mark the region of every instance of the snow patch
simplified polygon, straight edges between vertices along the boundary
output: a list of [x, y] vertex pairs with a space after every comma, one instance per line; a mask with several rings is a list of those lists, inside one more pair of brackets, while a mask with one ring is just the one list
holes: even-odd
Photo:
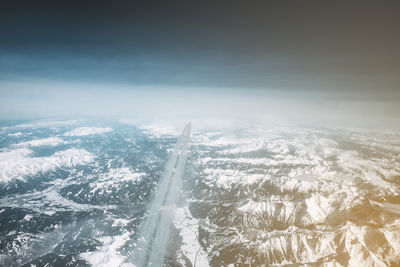
[[96, 182], [90, 185], [91, 188], [90, 193], [103, 194], [106, 192], [111, 192], [111, 189], [115, 188], [121, 185], [121, 182], [139, 182], [147, 173], [136, 173], [132, 171], [128, 168], [124, 167], [125, 168], [119, 168], [111, 169], [96, 180]]
[[19, 137], [23, 135], [21, 132], [17, 132], [15, 133], [9, 133], [8, 136], [13, 137]]
[[97, 127], [80, 127], [70, 131], [64, 133], [64, 136], [84, 136], [91, 135], [100, 134], [113, 131], [113, 129], [109, 127], [103, 127], [105, 128]]
[[38, 128], [45, 128], [56, 127], [67, 126], [75, 124], [79, 121], [75, 120], [57, 120], [55, 121], [38, 121], [30, 123], [24, 124], [19, 124], [14, 126], [10, 126], [2, 127], [1, 130], [3, 131], [11, 129], [19, 129]]
[[140, 125], [139, 128], [146, 132], [146, 133], [151, 135], [156, 138], [160, 138], [164, 136], [175, 136], [179, 135], [179, 133], [173, 126], [165, 124], [150, 124], [146, 125]]
[[13, 145], [16, 147], [29, 147], [48, 146], [57, 146], [65, 142], [60, 138], [56, 137], [51, 137], [47, 138], [39, 139], [23, 142]]
[[180, 234], [182, 238], [182, 245], [180, 249], [186, 258], [189, 259], [193, 266], [202, 266], [206, 267], [210, 265], [209, 264], [207, 253], [204, 251], [199, 242], [198, 231], [198, 226], [199, 224], [197, 220], [189, 216], [190, 212], [187, 207], [183, 208], [178, 208], [175, 210], [174, 223], [176, 227], [180, 230]]
[[28, 214], [26, 216], [25, 214], [24, 220], [29, 221], [33, 218], [32, 215]]
[[97, 239], [102, 242], [102, 246], [97, 250], [98, 251], [81, 253], [79, 256], [93, 266], [107, 267], [110, 266], [136, 266], [132, 264], [123, 263], [128, 259], [120, 253], [119, 250], [126, 242], [130, 240], [130, 235], [128, 231], [123, 234], [118, 236], [107, 236]]
[[6, 183], [14, 179], [18, 179], [22, 180], [26, 177], [35, 175], [39, 173], [42, 173], [62, 167], [72, 167], [88, 163], [92, 161], [94, 157], [92, 154], [83, 149], [75, 149], [75, 148], [57, 152], [50, 156], [46, 157], [31, 157], [32, 150], [25, 148], [22, 148], [0, 153], [0, 182]]

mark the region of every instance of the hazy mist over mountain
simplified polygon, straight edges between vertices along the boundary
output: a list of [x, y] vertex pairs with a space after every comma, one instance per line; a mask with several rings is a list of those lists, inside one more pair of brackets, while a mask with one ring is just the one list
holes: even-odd
[[345, 3], [323, 3], [308, 1], [302, 3], [274, 2], [257, 2], [247, 5], [234, 1], [191, 3], [132, 3], [125, 1], [113, 4], [100, 1], [85, 1], [81, 3], [73, 1], [54, 3], [50, 1], [23, 2], [4, 2], [1, 9], [0, 77], [1, 99], [1, 114], [2, 119], [77, 115], [170, 117], [220, 117], [241, 118], [292, 124], [319, 124], [336, 126], [383, 127], [398, 127], [399, 100], [399, 64], [398, 3], [390, 1], [380, 4], [368, 1]]

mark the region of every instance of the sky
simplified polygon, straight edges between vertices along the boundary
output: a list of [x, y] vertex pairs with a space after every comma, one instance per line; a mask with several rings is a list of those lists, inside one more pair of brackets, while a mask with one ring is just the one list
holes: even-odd
[[178, 116], [203, 118], [216, 117], [250, 119], [278, 123], [373, 127], [398, 127], [400, 110], [400, 30], [400, 4], [396, 1], [213, 1], [108, 1], [17, 1], [0, 2], [0, 116], [1, 120], [73, 115], [125, 116], [174, 118]]

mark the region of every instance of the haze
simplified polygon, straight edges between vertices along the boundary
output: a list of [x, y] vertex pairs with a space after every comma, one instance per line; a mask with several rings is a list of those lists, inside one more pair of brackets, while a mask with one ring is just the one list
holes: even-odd
[[196, 118], [202, 120], [214, 118], [250, 120], [270, 123], [387, 128], [398, 128], [400, 107], [399, 78], [400, 60], [398, 50], [400, 46], [398, 3], [387, 1], [381, 3], [364, 1], [348, 3], [292, 2], [257, 2], [245, 5], [239, 2], [202, 2], [197, 4], [180, 2], [138, 4], [130, 2], [109, 3], [100, 1], [68, 2], [36, 1], [9, 1], [2, 4], [0, 19], [0, 116], [1, 120], [71, 116], [84, 116], [154, 118], [170, 120]]

